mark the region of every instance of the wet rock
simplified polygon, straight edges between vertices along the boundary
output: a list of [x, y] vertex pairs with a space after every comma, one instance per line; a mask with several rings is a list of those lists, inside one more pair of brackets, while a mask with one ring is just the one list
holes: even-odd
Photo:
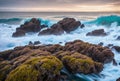
[[68, 33], [70, 33], [70, 32], [75, 30], [81, 25], [80, 21], [77, 21], [73, 18], [64, 18], [64, 19], [53, 25], [49, 28], [40, 32], [39, 35], [52, 35], [50, 34], [55, 35], [60, 35], [64, 33], [64, 31]]
[[28, 45], [33, 45], [32, 40], [31, 42], [30, 40]]
[[[24, 33], [33, 32], [39, 32], [41, 29], [41, 25], [40, 21], [35, 18], [32, 18], [29, 22], [25, 22], [24, 24], [17, 28], [15, 33], [13, 33], [13, 37], [17, 37], [21, 36], [22, 35], [23, 36], [26, 34]], [[24, 32], [23, 33], [23, 31], [24, 31]], [[22, 33], [21, 34], [21, 32], [22, 32]], [[17, 35], [18, 36], [16, 36], [16, 35]], [[19, 35], [19, 34], [20, 34], [20, 35]]]
[[52, 28], [49, 28], [40, 32], [39, 35], [52, 35], [50, 34], [55, 35], [60, 35], [64, 33], [64, 31], [61, 26], [60, 24], [55, 24], [50, 27]]
[[44, 56], [40, 57], [32, 58], [26, 61], [26, 62], [19, 66], [14, 70], [10, 72], [6, 80], [4, 81], [28, 81], [26, 80], [33, 81], [58, 81], [59, 79], [60, 70], [61, 70], [63, 66], [60, 60], [53, 56]]
[[49, 26], [44, 24], [42, 26], [41, 24], [41, 29], [46, 28]]
[[104, 44], [105, 43], [101, 42], [97, 45], [103, 46]]
[[37, 45], [41, 43], [40, 41], [36, 41], [35, 40], [34, 45]]
[[85, 35], [87, 36], [106, 36], [108, 34], [103, 30], [105, 29], [97, 29], [99, 30], [95, 30], [91, 32], [89, 32]]
[[59, 59], [61, 59], [64, 65], [67, 69], [69, 71], [73, 73], [82, 73], [87, 74], [94, 73], [98, 73], [102, 71], [103, 67], [102, 63], [95, 62], [90, 58], [86, 56], [76, 52], [72, 53], [68, 51], [64, 51], [62, 52], [62, 51], [55, 54]]
[[85, 26], [83, 23], [80, 27], [80, 28], [84, 28]]
[[112, 48], [116, 50], [118, 52], [120, 52], [120, 46], [113, 46]]
[[109, 44], [106, 46], [111, 47], [113, 46], [113, 44]]
[[117, 66], [117, 63], [115, 59], [113, 59], [113, 65], [116, 66]]
[[84, 42], [80, 40], [74, 40], [76, 41], [66, 43], [63, 49], [65, 50], [72, 51], [76, 51], [82, 54], [86, 55], [90, 57], [95, 61], [104, 63], [111, 62], [112, 61], [114, 56], [113, 52], [109, 49], [104, 47], [92, 44], [90, 44], [86, 42]]
[[17, 30], [19, 31], [13, 33], [12, 36], [13, 37], [20, 37], [25, 36], [25, 31], [21, 30]]
[[118, 36], [116, 40], [120, 40], [120, 36]]
[[115, 81], [120, 81], [120, 78], [119, 78]]
[[75, 30], [81, 25], [80, 21], [77, 21], [73, 18], [64, 18], [64, 19], [58, 22], [58, 24], [61, 24], [63, 29], [68, 33], [70, 33], [70, 32]]

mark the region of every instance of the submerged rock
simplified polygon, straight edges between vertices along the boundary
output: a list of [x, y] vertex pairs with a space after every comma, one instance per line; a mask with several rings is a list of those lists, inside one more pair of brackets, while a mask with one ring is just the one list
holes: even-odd
[[120, 81], [120, 78], [119, 78], [115, 81]]
[[89, 32], [85, 35], [87, 36], [106, 36], [108, 34], [103, 30], [105, 29], [97, 29], [99, 30], [95, 30], [91, 32]]

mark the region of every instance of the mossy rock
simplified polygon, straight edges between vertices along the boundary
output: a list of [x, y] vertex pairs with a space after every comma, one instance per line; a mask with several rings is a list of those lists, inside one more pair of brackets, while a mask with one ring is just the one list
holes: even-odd
[[4, 61], [0, 62], [0, 81], [4, 81], [6, 77], [10, 70], [11, 66], [8, 61]]
[[16, 69], [9, 73], [9, 74], [6, 80], [4, 81], [56, 81], [60, 78], [56, 77], [59, 76], [60, 72], [60, 70], [61, 70], [63, 66], [61, 61], [55, 57], [53, 56], [42, 56], [40, 57], [36, 57], [32, 58], [29, 60], [28, 60], [23, 64], [17, 67]]
[[82, 73], [87, 74], [94, 73], [98, 73], [102, 71], [103, 67], [104, 66], [100, 63], [94, 61], [90, 58], [84, 55], [77, 53], [72, 54], [71, 56], [67, 55], [62, 58], [63, 63], [64, 65], [70, 72], [75, 73]]

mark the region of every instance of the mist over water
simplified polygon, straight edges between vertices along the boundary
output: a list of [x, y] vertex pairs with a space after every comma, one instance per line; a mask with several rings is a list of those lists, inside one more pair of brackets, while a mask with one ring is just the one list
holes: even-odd
[[[115, 39], [119, 36], [120, 36], [120, 13], [89, 13], [91, 12], [87, 13], [65, 13], [64, 12], [58, 13], [57, 12], [51, 13], [53, 12], [45, 13], [46, 12], [39, 13], [41, 12], [35, 13], [28, 13], [10, 12], [0, 12], [0, 51], [11, 49], [17, 46], [21, 46], [28, 45], [29, 41], [33, 41], [32, 42], [36, 41], [40, 41], [42, 45], [43, 44], [59, 44], [63, 45], [67, 42], [79, 39], [93, 44], [97, 44], [101, 42], [105, 43], [104, 44], [104, 46], [107, 46], [109, 44], [118, 45], [118, 46], [120, 45], [120, 41]], [[66, 17], [73, 17], [85, 24], [85, 27], [81, 29], [82, 28], [79, 28], [69, 34], [64, 33], [63, 35], [59, 35], [57, 36], [53, 35], [43, 36], [38, 36], [38, 33], [30, 34], [26, 34], [26, 36], [17, 38], [12, 37], [12, 33], [15, 32], [17, 27], [18, 27], [26, 21], [30, 21], [29, 20], [34, 17], [37, 18], [41, 21], [42, 24], [46, 24], [50, 27], [53, 24], [62, 19]], [[87, 80], [85, 81], [95, 81], [93, 80], [102, 81], [116, 81], [116, 79], [120, 77], [120, 65], [116, 66], [112, 66], [114, 65], [111, 63], [104, 65], [104, 70], [98, 75], [93, 74], [89, 75], [80, 74], [76, 74], [77, 79], [76, 80], [76, 81], [80, 81], [79, 78], [79, 77], [85, 79]], [[87, 33], [97, 29], [104, 29], [107, 33], [108, 35], [103, 37], [87, 36], [86, 35]], [[111, 51], [113, 51], [115, 55], [115, 61], [116, 59], [117, 63], [120, 63], [120, 58], [119, 60], [120, 54], [114, 50]], [[108, 23], [105, 23], [106, 22]], [[60, 43], [61, 42], [63, 43]]]

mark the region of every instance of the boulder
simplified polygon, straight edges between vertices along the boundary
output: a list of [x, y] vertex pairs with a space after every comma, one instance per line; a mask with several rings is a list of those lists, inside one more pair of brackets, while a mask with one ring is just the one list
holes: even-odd
[[95, 30], [91, 32], [89, 32], [85, 35], [87, 36], [106, 36], [108, 34], [103, 30], [105, 29], [97, 29], [99, 30]]
[[114, 56], [113, 52], [109, 49], [98, 45], [90, 44], [86, 42], [80, 41], [82, 40], [74, 40], [76, 41], [66, 43], [63, 49], [63, 50], [74, 51], [75, 51], [88, 56], [90, 57], [95, 61], [103, 63], [111, 62], [113, 60]]
[[55, 54], [60, 60], [62, 60], [63, 63], [67, 70], [72, 73], [85, 73], [83, 74], [97, 73], [101, 72], [103, 69], [103, 65], [104, 64], [100, 63], [94, 61], [90, 58], [85, 55], [75, 52], [71, 53], [73, 52], [66, 51], [62, 51]]
[[81, 25], [80, 21], [77, 21], [73, 18], [64, 18], [64, 19], [58, 22], [58, 24], [61, 24], [63, 29], [68, 33], [71, 33], [69, 32], [76, 30], [80, 25], [81, 27]]
[[17, 28], [16, 27], [16, 32], [12, 34], [14, 35], [11, 36], [15, 37], [24, 36], [26, 34], [24, 33], [33, 32], [39, 32], [41, 29], [41, 25], [40, 21], [35, 18], [32, 18], [29, 22], [25, 22], [24, 24]]
[[25, 31], [23, 30], [18, 30], [18, 31], [13, 33], [12, 36], [13, 37], [20, 37], [25, 36]]
[[60, 35], [64, 33], [64, 31], [68, 33], [70, 33], [70, 32], [75, 30], [81, 25], [80, 21], [77, 21], [73, 18], [64, 18], [64, 19], [55, 24], [54, 24], [49, 28], [40, 32], [39, 35], [52, 35], [50, 34], [55, 35]]
[[64, 33], [64, 31], [61, 26], [60, 24], [55, 24], [50, 27], [52, 28], [49, 28], [40, 32], [39, 35], [52, 35], [50, 34], [55, 35], [60, 35]]
[[29, 81], [27, 80], [32, 81], [57, 81], [59, 80], [60, 70], [61, 70], [63, 66], [61, 61], [55, 57], [53, 56], [48, 56], [44, 57], [46, 56], [43, 56], [39, 57], [35, 57], [28, 60], [26, 62], [19, 66], [8, 74], [8, 76], [5, 81]]

